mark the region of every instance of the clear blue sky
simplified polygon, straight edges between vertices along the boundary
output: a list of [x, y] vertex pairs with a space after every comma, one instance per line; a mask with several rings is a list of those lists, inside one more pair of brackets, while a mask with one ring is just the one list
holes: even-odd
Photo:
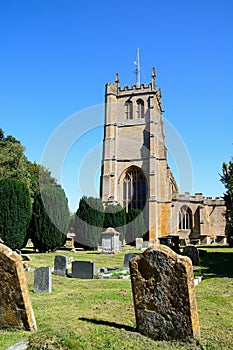
[[[233, 0], [212, 1], [202, 0], [191, 1], [183, 0], [114, 1], [40, 0], [0, 1], [0, 108], [1, 128], [5, 131], [5, 135], [14, 135], [26, 148], [26, 156], [32, 161], [40, 162], [45, 146], [58, 126], [75, 113], [91, 106], [104, 103], [105, 83], [115, 79], [115, 73], [119, 71], [121, 86], [134, 84], [133, 64], [138, 47], [141, 53], [142, 82], [150, 83], [151, 67], [156, 66], [157, 76], [157, 85], [162, 88], [164, 116], [176, 129], [182, 138], [189, 152], [193, 171], [193, 181], [192, 192], [202, 192], [207, 196], [218, 196], [223, 194], [224, 188], [218, 179], [223, 161], [229, 161], [232, 155], [233, 105]], [[101, 153], [102, 127], [96, 127], [70, 149], [65, 160], [62, 183], [70, 202], [71, 210], [76, 210], [81, 193], [78, 179], [79, 165], [86, 159], [86, 155], [93, 147]], [[83, 175], [87, 185], [91, 188], [93, 174]], [[80, 123], [85, 124], [85, 118], [81, 118]]]

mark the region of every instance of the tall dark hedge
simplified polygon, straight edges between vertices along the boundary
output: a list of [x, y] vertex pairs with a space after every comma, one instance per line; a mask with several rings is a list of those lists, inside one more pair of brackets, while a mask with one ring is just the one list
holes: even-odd
[[14, 179], [9, 178], [5, 178], [0, 180], [0, 236], [4, 243], [12, 249], [19, 249], [23, 248], [26, 244], [27, 238], [27, 232], [28, 226], [31, 216], [31, 204], [29, 191], [26, 184], [24, 182]]
[[77, 246], [81, 246], [87, 249], [95, 249], [100, 242], [101, 234], [103, 228], [104, 214], [104, 210], [103, 205], [101, 200], [97, 198], [83, 196], [79, 203], [79, 207], [76, 213], [75, 221], [73, 226], [75, 234], [75, 241]]
[[120, 231], [120, 239], [122, 242], [125, 238], [126, 228], [126, 213], [124, 209], [122, 208], [120, 204], [115, 205], [111, 204], [106, 206], [105, 210], [104, 221], [104, 228], [106, 228], [110, 227], [115, 228], [119, 233]]
[[53, 186], [45, 186], [41, 191], [36, 193], [34, 197], [32, 216], [30, 223], [29, 230], [31, 239], [33, 243], [35, 249], [37, 249], [41, 252], [54, 251], [58, 248], [64, 245], [68, 228], [70, 214], [69, 211], [67, 199], [64, 191], [62, 188]]
[[143, 237], [143, 234], [144, 236], [146, 230], [145, 228], [145, 224], [142, 210], [131, 208], [127, 214], [127, 226], [126, 239], [126, 243], [134, 243], [136, 238]]

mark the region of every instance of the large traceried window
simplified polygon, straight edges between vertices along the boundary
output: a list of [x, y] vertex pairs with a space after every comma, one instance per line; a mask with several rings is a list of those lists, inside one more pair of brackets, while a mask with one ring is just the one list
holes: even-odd
[[125, 104], [125, 107], [126, 119], [132, 119], [133, 117], [133, 105], [132, 101], [128, 100]]
[[144, 118], [144, 101], [142, 99], [138, 99], [136, 103], [137, 103], [137, 118]]
[[122, 196], [123, 207], [125, 207], [127, 213], [129, 209], [134, 208], [142, 210], [144, 207], [146, 203], [147, 191], [146, 180], [145, 176], [141, 170], [138, 168], [134, 167], [127, 170], [129, 171], [126, 172], [122, 182], [123, 189]]
[[186, 206], [184, 206], [180, 208], [179, 213], [179, 228], [180, 230], [184, 230], [191, 229], [192, 227], [192, 213], [190, 208]]

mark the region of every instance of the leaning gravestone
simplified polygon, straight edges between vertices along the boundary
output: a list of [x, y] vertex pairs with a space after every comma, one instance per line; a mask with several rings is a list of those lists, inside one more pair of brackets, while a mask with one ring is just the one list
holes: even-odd
[[190, 337], [200, 337], [198, 315], [195, 294], [193, 273], [191, 260], [187, 257], [180, 256], [166, 246], [157, 244], [149, 248], [141, 255], [130, 260], [130, 270], [135, 312], [137, 329], [142, 334], [156, 340], [184, 340]]
[[34, 270], [34, 293], [48, 293], [52, 292], [52, 268], [50, 267], [41, 267]]
[[31, 331], [36, 330], [36, 323], [30, 299], [27, 282], [24, 270], [21, 256], [6, 246], [0, 243], [0, 328], [9, 328], [9, 327]]
[[67, 270], [68, 260], [66, 256], [62, 255], [56, 255], [54, 259], [54, 274], [62, 276], [66, 276], [67, 274]]
[[95, 266], [94, 262], [90, 261], [73, 261], [72, 264], [72, 278], [89, 279], [93, 279], [94, 277], [95, 270]]
[[192, 245], [188, 245], [183, 248], [183, 255], [187, 256], [191, 259], [192, 263], [194, 266], [198, 266], [200, 265], [199, 252], [196, 246]]

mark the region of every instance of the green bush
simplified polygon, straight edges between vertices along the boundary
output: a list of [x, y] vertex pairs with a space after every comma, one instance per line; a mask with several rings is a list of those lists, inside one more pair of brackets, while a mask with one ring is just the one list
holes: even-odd
[[100, 241], [101, 233], [103, 228], [104, 212], [103, 204], [101, 200], [97, 198], [83, 196], [79, 203], [79, 207], [77, 211], [73, 226], [73, 229], [75, 233], [75, 242], [76, 246], [80, 246], [85, 248], [96, 249]]
[[27, 187], [26, 183], [18, 180], [9, 178], [4, 179], [0, 180], [0, 236], [6, 245], [13, 249], [20, 249], [24, 247], [26, 243], [27, 239], [27, 232], [28, 226], [31, 216], [31, 204], [29, 191]]
[[36, 193], [34, 197], [32, 216], [30, 223], [29, 230], [30, 236], [34, 245], [34, 248], [39, 250], [40, 252], [53, 251], [60, 247], [65, 243], [67, 231], [68, 230], [69, 218], [70, 217], [68, 205], [64, 190], [62, 188], [53, 186], [45, 186], [41, 191]]

